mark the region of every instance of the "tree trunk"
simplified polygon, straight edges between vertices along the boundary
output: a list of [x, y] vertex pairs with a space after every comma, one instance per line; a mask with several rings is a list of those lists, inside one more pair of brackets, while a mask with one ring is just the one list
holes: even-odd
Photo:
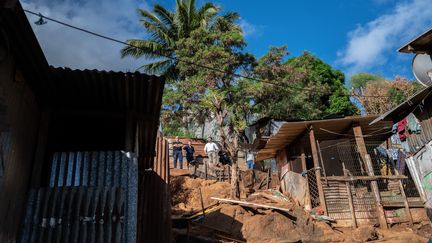
[[218, 110], [216, 113], [216, 120], [218, 124], [221, 138], [221, 144], [223, 148], [227, 151], [232, 161], [231, 170], [231, 199], [238, 199], [240, 195], [239, 184], [238, 165], [237, 160], [238, 162], [238, 137], [236, 133], [229, 133], [230, 137], [227, 136], [224, 129], [224, 116], [222, 111]]
[[239, 184], [238, 163], [237, 159], [237, 155], [234, 155], [233, 158], [233, 162], [231, 168], [231, 198], [234, 199], [239, 199], [240, 195]]

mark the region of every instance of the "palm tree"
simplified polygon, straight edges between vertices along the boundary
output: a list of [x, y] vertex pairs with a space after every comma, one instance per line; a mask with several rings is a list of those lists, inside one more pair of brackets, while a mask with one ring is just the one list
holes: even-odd
[[142, 9], [137, 9], [141, 17], [140, 21], [146, 30], [150, 35], [148, 39], [142, 40], [135, 39], [126, 41], [132, 46], [125, 46], [121, 51], [122, 57], [129, 56], [137, 58], [144, 57], [154, 62], [142, 65], [139, 69], [150, 74], [164, 74], [168, 79], [175, 80], [177, 76], [175, 55], [176, 47], [176, 42], [181, 39], [189, 37], [190, 33], [195, 30], [201, 28], [208, 30], [215, 28], [221, 28], [228, 23], [233, 24], [236, 19], [238, 19], [238, 15], [234, 13], [229, 13], [221, 17], [217, 16], [221, 8], [211, 3], [206, 3], [198, 9], [195, 8], [195, 0], [176, 0], [176, 7], [174, 12], [171, 12], [162, 6], [157, 4], [153, 6], [153, 12]]

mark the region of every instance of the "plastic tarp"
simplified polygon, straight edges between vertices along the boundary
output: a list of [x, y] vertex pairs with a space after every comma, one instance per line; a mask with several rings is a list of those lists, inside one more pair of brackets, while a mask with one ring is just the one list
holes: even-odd
[[281, 181], [281, 188], [283, 193], [287, 193], [294, 199], [300, 203], [301, 206], [305, 205], [306, 200], [309, 194], [308, 189], [307, 179], [300, 174], [290, 171], [287, 172], [283, 174]]
[[416, 185], [421, 197], [425, 203], [425, 207], [428, 215], [431, 220], [432, 217], [432, 142], [427, 143], [421, 150], [411, 157], [407, 159], [407, 164], [410, 171], [412, 177]]

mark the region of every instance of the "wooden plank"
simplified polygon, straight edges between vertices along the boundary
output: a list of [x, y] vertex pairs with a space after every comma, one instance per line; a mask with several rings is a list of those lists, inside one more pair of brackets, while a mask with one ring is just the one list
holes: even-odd
[[[379, 191], [377, 182], [375, 181], [371, 181], [371, 186], [376, 204], [377, 213], [379, 222], [381, 228], [388, 228], [387, 221], [385, 215], [385, 213], [382, 205]], [[368, 173], [372, 176], [374, 174], [371, 160], [369, 154], [366, 154], [365, 156]]]
[[[319, 160], [318, 153], [314, 131], [312, 126], [311, 125], [309, 132], [309, 137], [312, 154], [313, 161], [314, 165], [315, 168], [319, 168]], [[323, 211], [327, 214], [326, 204], [321, 179], [321, 174], [319, 169], [315, 169], [315, 175], [316, 177], [318, 193], [319, 193], [320, 206], [321, 206]]]
[[320, 161], [322, 170], [323, 170], [324, 179], [327, 185], [328, 185], [328, 182], [325, 168], [323, 159], [320, 146], [318, 140], [316, 140], [316, 144], [317, 148]]
[[269, 205], [260, 204], [242, 201], [230, 199], [219, 198], [215, 197], [211, 197], [211, 199], [216, 200], [223, 203], [229, 203], [236, 204], [247, 207], [258, 208], [270, 209], [279, 210], [285, 212], [290, 213], [292, 210], [285, 208], [277, 207]]
[[[311, 201], [309, 189], [309, 181], [307, 177], [307, 172], [306, 174], [306, 185], [307, 191], [305, 201], [305, 209], [307, 210], [311, 210]], [[303, 146], [300, 146], [300, 150], [301, 154], [300, 158], [302, 167], [302, 171], [305, 172], [307, 171], [306, 158], [305, 152]]]
[[[352, 226], [353, 228], [357, 228], [357, 224], [355, 214], [354, 206], [353, 201], [350, 184], [349, 182], [346, 182], [346, 188], [348, 199], [349, 206], [351, 215]], [[347, 172], [344, 161], [343, 163], [342, 161], [342, 165], [343, 171], [344, 176], [347, 176]]]
[[344, 182], [348, 181], [348, 182], [360, 180], [365, 181], [374, 181], [382, 179], [391, 180], [398, 180], [407, 179], [408, 177], [403, 175], [385, 176], [380, 175], [376, 176], [375, 175], [373, 176], [328, 176], [327, 179], [329, 181], [335, 181]]
[[366, 165], [365, 156], [367, 153], [367, 151], [363, 137], [363, 136], [360, 124], [355, 124], [353, 127], [354, 134], [357, 147], [359, 154], [361, 158], [361, 161], [359, 161], [362, 174], [364, 174], [368, 171], [364, 168], [368, 167]]
[[[369, 176], [374, 176], [374, 173], [370, 156], [367, 152], [363, 136], [361, 127], [357, 123], [353, 128], [354, 133], [356, 142], [360, 156], [362, 159], [365, 165], [366, 171], [367, 172]], [[371, 181], [371, 189], [372, 189], [375, 200], [378, 218], [380, 225], [381, 228], [388, 228], [384, 210], [381, 201], [378, 185], [376, 181]]]

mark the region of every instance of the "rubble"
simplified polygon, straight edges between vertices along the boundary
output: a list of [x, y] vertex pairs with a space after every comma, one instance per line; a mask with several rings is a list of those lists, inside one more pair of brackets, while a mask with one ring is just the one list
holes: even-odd
[[[293, 199], [275, 190], [269, 189], [257, 190], [245, 198], [238, 200], [228, 200], [230, 193], [230, 185], [226, 182], [218, 182], [214, 180], [194, 179], [187, 176], [179, 176], [171, 178], [172, 211], [173, 218], [186, 220], [182, 227], [177, 228], [174, 223], [174, 238], [179, 242], [186, 242], [188, 238], [190, 242], [266, 242], [270, 243], [283, 242], [364, 242], [368, 241], [381, 242], [428, 242], [428, 238], [432, 236], [432, 231], [429, 224], [418, 225], [413, 228], [394, 229], [382, 230], [372, 226], [360, 226], [356, 229], [346, 228], [336, 228], [332, 227], [330, 220], [321, 221], [314, 219], [313, 215], [319, 218], [324, 215], [320, 214], [321, 210], [317, 207], [308, 213]], [[203, 208], [201, 204], [199, 188], [202, 192], [205, 213], [202, 213]]]

